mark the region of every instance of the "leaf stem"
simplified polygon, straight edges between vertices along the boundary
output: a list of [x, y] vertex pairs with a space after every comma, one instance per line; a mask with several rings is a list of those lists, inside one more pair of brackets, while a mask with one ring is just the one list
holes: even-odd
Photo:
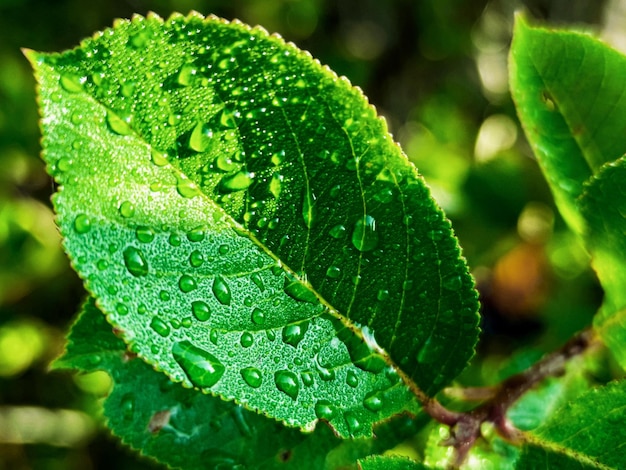
[[[462, 464], [471, 448], [481, 434], [481, 427], [483, 423], [488, 422], [493, 423], [498, 434], [505, 439], [512, 442], [518, 442], [522, 440], [522, 433], [507, 419], [506, 414], [510, 407], [526, 393], [547, 377], [562, 375], [565, 371], [565, 366], [570, 359], [583, 353], [596, 339], [595, 331], [589, 328], [578, 333], [559, 349], [547, 355], [527, 369], [506, 379], [499, 385], [490, 389], [489, 398], [474, 409], [466, 412], [459, 412], [451, 411], [446, 408], [434, 398], [423, 399], [419, 397], [424, 407], [424, 411], [437, 421], [451, 427], [451, 437], [441, 444], [455, 447], [456, 455], [453, 468], [458, 468]], [[470, 397], [474, 395], [471, 388], [465, 393], [462, 388], [460, 393]]]

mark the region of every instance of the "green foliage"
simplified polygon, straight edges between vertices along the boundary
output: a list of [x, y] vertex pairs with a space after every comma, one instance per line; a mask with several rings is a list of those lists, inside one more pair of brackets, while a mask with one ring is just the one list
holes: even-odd
[[[169, 466], [188, 468], [440, 468], [452, 465], [483, 469], [485, 461], [499, 468], [619, 468], [625, 382], [593, 383], [589, 371], [597, 372], [601, 338], [622, 367], [626, 367], [624, 316], [626, 309], [626, 207], [624, 141], [619, 137], [624, 105], [622, 79], [626, 58], [589, 35], [532, 26], [518, 15], [510, 58], [510, 83], [518, 114], [562, 215], [585, 244], [606, 296], [594, 320], [591, 346], [583, 340], [525, 371], [513, 360], [508, 369], [521, 372], [490, 390], [478, 389], [487, 399], [470, 413], [468, 402], [452, 403], [441, 390], [458, 378], [472, 356], [479, 331], [475, 288], [452, 229], [425, 184], [360, 91], [292, 45], [257, 28], [192, 14], [162, 20], [155, 15], [117, 21], [114, 27], [85, 40], [78, 48], [58, 54], [26, 52], [36, 72], [42, 117], [43, 157], [59, 188], [53, 199], [64, 247], [90, 295], [70, 333], [66, 352], [53, 366], [91, 372], [103, 369], [114, 381], [103, 407], [108, 426], [121, 440], [144, 455]], [[455, 183], [457, 187], [465, 169], [458, 158]]]

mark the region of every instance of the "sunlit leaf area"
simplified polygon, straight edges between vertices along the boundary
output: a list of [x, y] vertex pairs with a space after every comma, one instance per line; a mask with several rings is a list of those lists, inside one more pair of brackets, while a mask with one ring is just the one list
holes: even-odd
[[[87, 372], [76, 374], [48, 366], [64, 352], [66, 332], [82, 307], [81, 320], [73, 327], [102, 347], [98, 351], [124, 351], [122, 340], [106, 334], [109, 327], [89, 299], [61, 246], [62, 213], [57, 225], [50, 198], [57, 188], [41, 160], [41, 135], [32, 68], [21, 49], [44, 52], [67, 50], [95, 32], [111, 27], [116, 19], [155, 12], [163, 18], [192, 11], [261, 26], [295, 44], [363, 90], [426, 183], [437, 202], [451, 222], [480, 295], [481, 333], [476, 355], [463, 371], [476, 338], [461, 341], [465, 354], [442, 373], [453, 386], [488, 386], [520, 371], [591, 323], [604, 297], [582, 241], [560, 213], [519, 122], [509, 90], [508, 60], [515, 12], [524, 9], [531, 17], [592, 32], [619, 50], [626, 49], [626, 1], [474, 0], [349, 0], [337, 2], [318, 0], [121, 0], [85, 2], [74, 0], [0, 0], [0, 317], [0, 469], [157, 469], [163, 467], [124, 448], [111, 434], [123, 435], [129, 424], [123, 412], [107, 422], [106, 406], [119, 411], [131, 406], [125, 387], [114, 389], [112, 375], [119, 374], [132, 387], [177, 403], [193, 402], [198, 409], [225, 417], [198, 425], [198, 443], [221, 427], [230, 427], [247, 436], [246, 426], [256, 426], [256, 435], [274, 435], [281, 446], [297, 449], [297, 455], [316, 469], [360, 460], [362, 468], [427, 468], [406, 459], [412, 457], [432, 469], [447, 459], [450, 449], [438, 445], [448, 431], [440, 424], [401, 420], [374, 429], [379, 439], [360, 445], [335, 443], [330, 427], [322, 429], [328, 449], [316, 449], [294, 429], [282, 427], [247, 410], [209, 402], [161, 376], [142, 363], [121, 364], [107, 357], [100, 368], [75, 347], [71, 366]], [[509, 417], [522, 430], [534, 429], [580, 385], [581, 392], [590, 382], [605, 383], [621, 374], [612, 359], [604, 357], [585, 365], [586, 374], [569, 373], [564, 381], [549, 380], [510, 410]], [[291, 372], [269, 369], [284, 400], [267, 407], [259, 370], [236, 363], [238, 373], [255, 389], [250, 406], [283, 421], [296, 412], [288, 407], [299, 392], [291, 383]], [[266, 452], [269, 469], [275, 452], [264, 441], [215, 441], [209, 448], [261, 458]], [[504, 457], [513, 450], [486, 429], [469, 462], [479, 468], [482, 451], [494, 462], [494, 449]], [[593, 198], [619, 191], [619, 182], [594, 188], [584, 202], [588, 216], [601, 228], [604, 215]], [[352, 242], [359, 252], [370, 251], [367, 229], [373, 222], [366, 217], [357, 220]], [[133, 252], [124, 252], [126, 267], [137, 279], [145, 277], [142, 258]], [[197, 352], [188, 340], [173, 345], [182, 369]], [[310, 409], [297, 418], [304, 428], [323, 413], [332, 426], [331, 409]], [[305, 194], [297, 220], [313, 225], [312, 195]], [[161, 441], [131, 443], [163, 461]], [[365, 395], [364, 381], [391, 388], [388, 377], [371, 377], [355, 366]], [[604, 248], [620, 238], [620, 227], [606, 239], [592, 233], [592, 247]], [[213, 292], [222, 305], [231, 304], [229, 287], [213, 282]], [[190, 123], [188, 139], [204, 152], [203, 138]], [[136, 411], [152, 417], [149, 425], [161, 430], [159, 409]], [[284, 292], [301, 301], [303, 284], [287, 285]], [[531, 465], [540, 450], [529, 447], [520, 458]], [[408, 406], [381, 410], [377, 420], [412, 408]], [[190, 385], [212, 387], [215, 382], [206, 374]], [[243, 173], [221, 184], [250, 185]], [[380, 301], [385, 289], [358, 295]], [[554, 417], [538, 435], [553, 436]], [[197, 302], [192, 311], [197, 318], [209, 313]], [[345, 436], [360, 434], [349, 427], [334, 427]], [[338, 392], [330, 387], [318, 403], [324, 403]], [[608, 293], [617, 304], [623, 293], [618, 289]], [[300, 341], [295, 332], [285, 340], [291, 346]], [[119, 118], [108, 126], [120, 129], [127, 124]], [[576, 421], [575, 412], [562, 414], [563, 420]], [[382, 452], [386, 445], [391, 456], [364, 457]], [[201, 456], [194, 469], [211, 464]], [[454, 401], [454, 390], [445, 389], [447, 401]], [[216, 374], [230, 377], [220, 362]], [[623, 387], [610, 389], [619, 399]], [[214, 460], [215, 468], [228, 462]], [[617, 170], [610, 177], [621, 181]]]

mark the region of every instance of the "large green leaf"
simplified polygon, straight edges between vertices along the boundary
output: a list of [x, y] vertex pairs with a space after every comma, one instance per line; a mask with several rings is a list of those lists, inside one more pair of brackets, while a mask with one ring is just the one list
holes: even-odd
[[524, 446], [517, 468], [524, 469], [530, 468], [607, 469], [623, 468], [626, 452], [626, 429], [623, 425], [626, 414], [626, 381], [612, 383], [588, 392], [569, 404], [553, 415], [549, 421], [529, 435], [529, 443]]
[[592, 256], [592, 263], [605, 293], [604, 301], [599, 313], [594, 319], [594, 325], [602, 338], [612, 351], [622, 366], [626, 368], [626, 325], [625, 321], [626, 309], [626, 192], [624, 183], [626, 179], [626, 158], [622, 158], [603, 166], [599, 172], [589, 181], [580, 200], [581, 211], [585, 218], [588, 226], [586, 241]]
[[[64, 355], [53, 363], [54, 369], [78, 369], [84, 371], [104, 370], [114, 379], [114, 386], [104, 402], [104, 413], [110, 430], [127, 444], [147, 456], [169, 465], [188, 469], [231, 468], [263, 468], [332, 469], [354, 464], [357, 458], [388, 449], [416, 431], [411, 426], [403, 425], [397, 419], [376, 428], [377, 439], [342, 441], [334, 437], [329, 427], [321, 426], [311, 434], [303, 434], [296, 429], [286, 428], [275, 421], [246, 410], [239, 405], [181, 387], [128, 352], [125, 343], [113, 334], [110, 326], [94, 304], [93, 299], [89, 299], [71, 330]], [[391, 427], [398, 432], [389, 433], [387, 427]], [[341, 448], [349, 445], [350, 451]], [[329, 455], [331, 449], [337, 450]]]
[[456, 376], [470, 359], [477, 336], [477, 303], [473, 284], [447, 220], [431, 198], [425, 184], [386, 131], [385, 124], [357, 90], [299, 50], [260, 29], [197, 15], [162, 20], [155, 16], [124, 21], [63, 54], [28, 53], [36, 69], [42, 115], [44, 158], [61, 189], [53, 198], [66, 250], [91, 294], [132, 350], [176, 381], [205, 390], [309, 431], [319, 419], [328, 420], [341, 436], [371, 435], [372, 424], [399, 412], [419, 409], [411, 393], [434, 393]]
[[560, 210], [570, 225], [580, 233], [584, 225], [575, 201], [581, 195], [584, 182], [599, 170], [604, 163], [615, 160], [626, 153], [626, 139], [615, 137], [623, 134], [623, 124], [626, 120], [626, 82], [622, 79], [626, 74], [626, 57], [589, 35], [570, 31], [562, 31], [530, 26], [522, 16], [517, 15], [510, 57], [510, 77], [511, 91], [524, 130], [550, 185]]

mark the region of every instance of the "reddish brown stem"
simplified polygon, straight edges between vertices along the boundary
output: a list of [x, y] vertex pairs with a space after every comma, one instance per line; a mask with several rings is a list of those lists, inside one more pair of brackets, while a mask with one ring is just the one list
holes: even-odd
[[480, 436], [481, 425], [486, 422], [493, 423], [497, 432], [504, 438], [514, 442], [520, 440], [521, 434], [506, 418], [506, 414], [510, 407], [527, 392], [547, 377], [563, 375], [568, 360], [584, 352], [594, 340], [594, 334], [590, 328], [579, 333], [558, 350], [545, 356], [541, 360], [522, 372], [510, 377], [494, 388], [495, 392], [491, 397], [473, 410], [466, 412], [457, 412], [448, 410], [435, 399], [429, 399], [423, 402], [424, 410], [434, 419], [451, 427], [452, 436], [442, 444], [453, 446], [456, 450], [456, 457], [454, 467], [458, 468], [463, 462], [472, 446]]

